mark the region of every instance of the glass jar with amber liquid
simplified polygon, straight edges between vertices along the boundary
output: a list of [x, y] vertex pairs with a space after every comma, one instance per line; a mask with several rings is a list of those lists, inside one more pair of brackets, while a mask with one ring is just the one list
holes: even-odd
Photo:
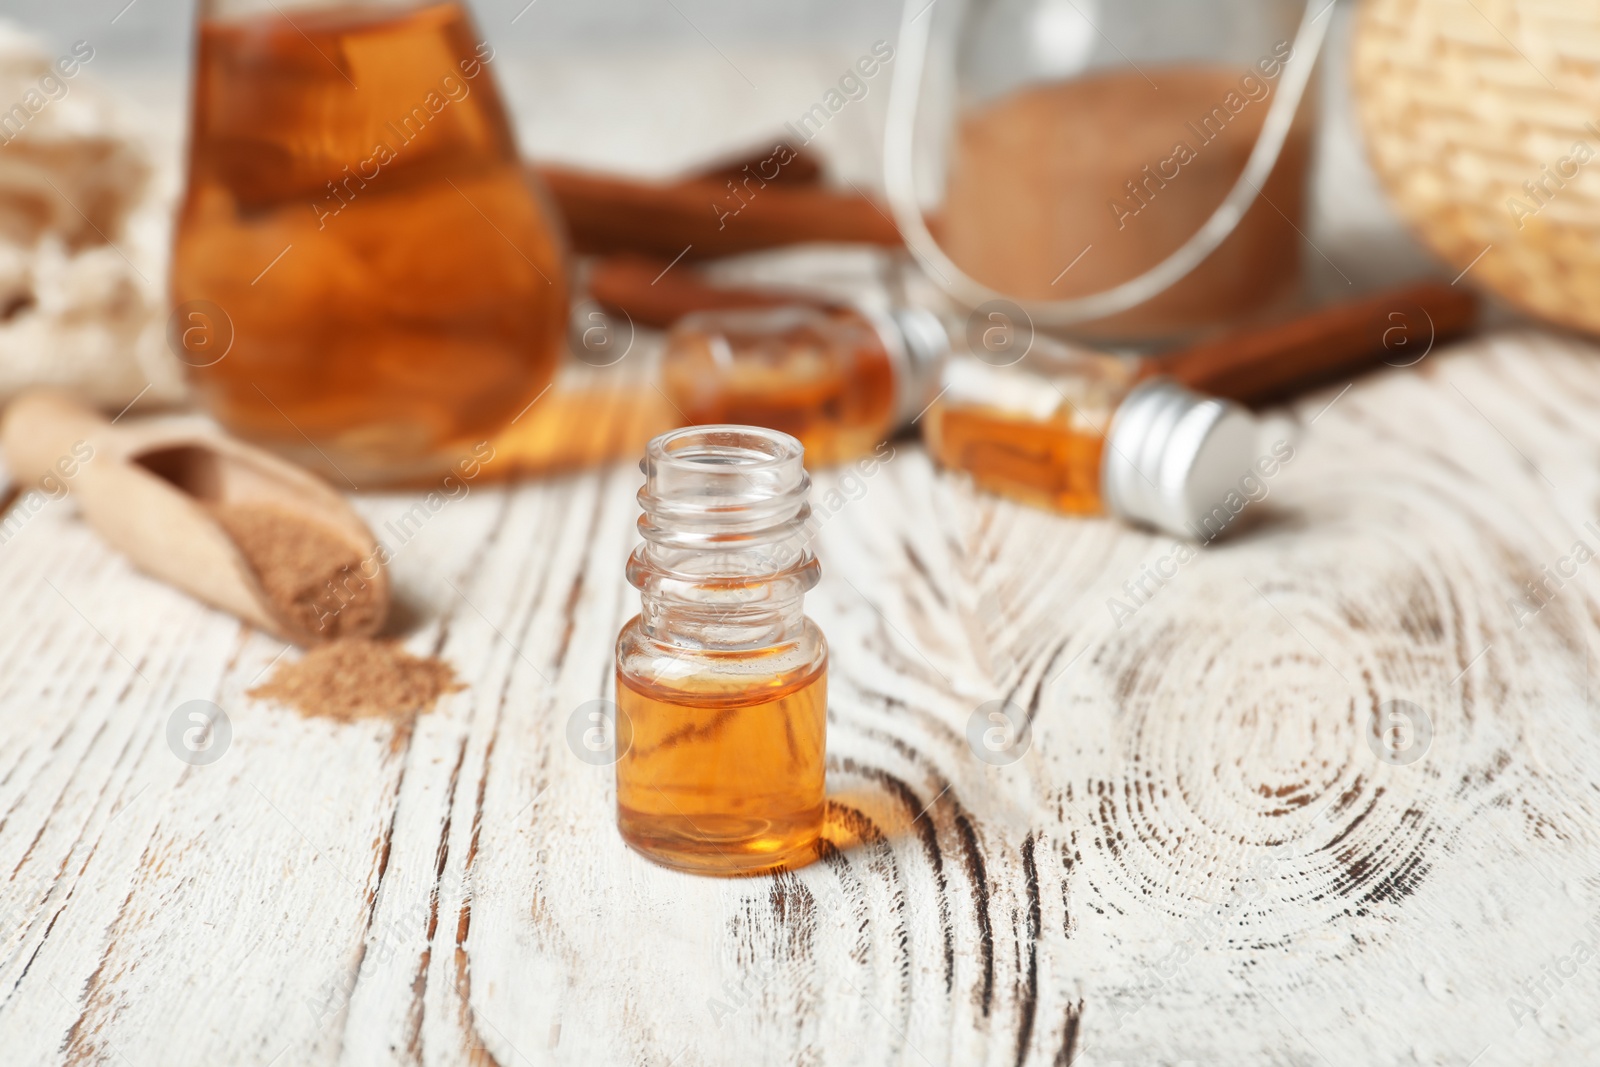
[[802, 445], [790, 435], [757, 427], [725, 425], [683, 428], [653, 439], [641, 465], [645, 475], [639, 528], [644, 539], [627, 564], [628, 580], [641, 591], [642, 611], [620, 631], [616, 652], [617, 817], [620, 834], [631, 847], [662, 865], [705, 874], [750, 874], [796, 866], [814, 859], [824, 816], [827, 645], [817, 625], [803, 613], [803, 598], [821, 573], [802, 526], [810, 514]]
[[561, 229], [521, 162], [492, 71], [494, 56], [460, 3], [201, 0], [186, 185], [176, 229], [170, 289], [175, 307], [169, 335], [200, 400], [227, 429], [353, 485], [425, 476], [441, 470], [510, 422], [550, 382], [563, 341], [568, 301]]
[[1260, 455], [1261, 423], [1240, 405], [1191, 390], [1167, 378], [1151, 375], [1151, 364], [1071, 346], [1040, 335], [1030, 337], [1027, 348], [963, 354], [946, 366], [942, 389], [922, 421], [923, 439], [932, 457], [944, 468], [967, 473], [978, 487], [1028, 504], [1072, 515], [1108, 514], [1189, 540], [1210, 541], [1226, 530], [1237, 511], [1224, 506], [1240, 481], [1253, 477]]
[[930, 401], [949, 343], [939, 319], [922, 308], [906, 307], [883, 311], [853, 306], [795, 306], [697, 312], [681, 318], [668, 335], [662, 361], [663, 389], [679, 414], [690, 424], [741, 423], [782, 431], [800, 440], [812, 469], [855, 460], [867, 454], [921, 412]]

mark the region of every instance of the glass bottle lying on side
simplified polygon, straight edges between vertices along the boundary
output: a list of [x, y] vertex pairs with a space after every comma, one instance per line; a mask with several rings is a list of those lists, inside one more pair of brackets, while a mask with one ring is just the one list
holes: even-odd
[[692, 424], [743, 423], [785, 432], [800, 440], [812, 467], [832, 465], [865, 455], [926, 408], [948, 349], [947, 336], [937, 317], [924, 310], [910, 307], [881, 313], [857, 307], [796, 306], [697, 312], [681, 319], [668, 336], [662, 368], [665, 391], [686, 421]]
[[693, 426], [656, 437], [646, 449], [639, 545], [628, 562], [627, 577], [641, 592], [642, 612], [622, 628], [616, 648], [617, 817], [620, 834], [632, 848], [666, 866], [708, 874], [747, 874], [800, 865], [815, 858], [824, 816], [827, 645], [819, 629], [803, 612], [803, 597], [821, 575], [804, 529], [809, 484], [800, 443], [790, 435], [750, 426]]
[[1166, 378], [1148, 377], [1145, 363], [1067, 347], [1040, 335], [1024, 358], [1000, 367], [968, 355], [952, 359], [945, 368], [941, 391], [921, 422], [926, 446], [940, 466], [969, 473], [979, 487], [1023, 502], [1072, 514], [1109, 514], [1186, 538], [1209, 540], [1219, 534], [1235, 513], [1227, 503], [1242, 481], [1259, 473], [1258, 461], [1276, 466], [1287, 456], [1258, 450], [1259, 422], [1241, 406], [1189, 390]]

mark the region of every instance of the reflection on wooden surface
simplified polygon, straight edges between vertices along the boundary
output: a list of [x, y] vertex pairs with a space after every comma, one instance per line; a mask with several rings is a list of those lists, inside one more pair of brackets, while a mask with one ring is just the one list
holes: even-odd
[[571, 363], [560, 372], [549, 390], [494, 441], [495, 460], [485, 468], [485, 474], [497, 479], [578, 471], [618, 460], [638, 459], [650, 438], [683, 422], [666, 397], [654, 385], [654, 373], [642, 373], [638, 366], [623, 371], [623, 365], [599, 369]]

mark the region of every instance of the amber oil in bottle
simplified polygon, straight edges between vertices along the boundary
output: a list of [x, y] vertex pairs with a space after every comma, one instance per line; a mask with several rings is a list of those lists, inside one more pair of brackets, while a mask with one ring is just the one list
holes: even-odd
[[931, 454], [943, 467], [968, 472], [978, 487], [1034, 505], [1071, 514], [1097, 514], [1103, 510], [1100, 477], [1105, 439], [1115, 408], [1136, 382], [1136, 366], [1116, 357], [1068, 347], [1037, 336], [1025, 360], [1012, 353], [977, 353], [952, 361], [946, 368], [945, 387], [922, 421], [923, 437]]
[[802, 466], [804, 447], [788, 434], [752, 426], [693, 426], [654, 438], [646, 451], [639, 526], [644, 540], [629, 559], [628, 578], [641, 592], [642, 612], [622, 629], [617, 646], [617, 808], [619, 832], [631, 847], [665, 866], [708, 874], [751, 874], [800, 865], [814, 858], [824, 815], [827, 646], [819, 629], [803, 612], [803, 596], [819, 579], [818, 563], [806, 544], [809, 479]]
[[800, 440], [812, 469], [851, 461], [866, 455], [926, 407], [949, 345], [942, 326], [932, 314], [912, 307], [884, 311], [845, 306], [825, 307], [797, 306], [696, 312], [678, 321], [667, 338], [662, 367], [664, 390], [687, 422], [697, 424], [739, 422], [783, 431]]
[[942, 467], [967, 473], [977, 487], [1033, 505], [1073, 515], [1107, 514], [1187, 539], [1209, 541], [1229, 526], [1258, 461], [1260, 424], [1241, 406], [1192, 391], [1167, 378], [1149, 375], [1138, 363], [1064, 346], [1039, 336], [1023, 355], [1004, 354], [1004, 366], [974, 354], [948, 363], [944, 387], [922, 422], [926, 448]]

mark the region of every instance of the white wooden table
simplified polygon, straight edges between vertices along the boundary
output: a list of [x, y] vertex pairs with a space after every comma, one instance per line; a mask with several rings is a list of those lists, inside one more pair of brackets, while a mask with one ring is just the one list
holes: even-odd
[[[575, 707], [611, 694], [612, 641], [638, 602], [621, 569], [635, 538], [634, 468], [472, 490], [398, 549], [393, 571], [415, 624], [410, 647], [447, 656], [471, 685], [410, 726], [318, 721], [244, 697], [284, 646], [129, 570], [59, 501], [25, 518], [0, 554], [0, 1061], [8, 1065], [639, 1064], [1588, 1064], [1599, 1058], [1600, 894], [1594, 646], [1600, 619], [1591, 563], [1562, 563], [1577, 539], [1600, 550], [1600, 353], [1583, 343], [1526, 330], [1431, 354], [1420, 364], [1306, 398], [1293, 413], [1310, 426], [1240, 538], [1205, 548], [1118, 627], [1106, 602], [1170, 552], [1170, 541], [1102, 521], [1064, 519], [976, 494], [907, 442], [823, 524], [817, 545], [827, 575], [808, 603], [832, 644], [829, 728], [830, 849], [820, 863], [776, 877], [713, 881], [660, 869], [626, 850], [613, 829], [611, 769], [577, 759], [565, 737]], [[1008, 698], [1032, 715], [1032, 743], [1018, 762], [996, 766], [976, 759], [966, 734], [975, 707]], [[232, 738], [214, 763], [187, 763], [168, 742], [174, 711], [198, 698], [225, 708]], [[1369, 724], [1389, 700], [1413, 702], [1413, 762], [1382, 760]], [[380, 530], [412, 497], [366, 495], [358, 503]], [[1571, 570], [1536, 612], [1523, 583]]]

